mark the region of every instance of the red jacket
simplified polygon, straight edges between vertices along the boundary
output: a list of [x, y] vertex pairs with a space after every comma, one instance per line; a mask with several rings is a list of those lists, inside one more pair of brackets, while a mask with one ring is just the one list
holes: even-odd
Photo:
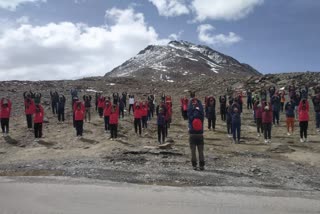
[[188, 105], [188, 99], [186, 98], [182, 98], [181, 101], [181, 107], [183, 111], [187, 111]]
[[263, 110], [262, 115], [262, 123], [272, 123], [273, 119], [273, 113], [271, 109], [267, 111]]
[[0, 118], [10, 118], [11, 108], [12, 104], [10, 100], [8, 98], [7, 101], [7, 106], [6, 106], [2, 103], [4, 103], [4, 99], [5, 98], [1, 99], [0, 106]]
[[43, 123], [44, 117], [44, 110], [42, 106], [40, 105], [37, 106], [39, 107], [37, 110], [36, 106], [33, 113], [34, 113], [34, 123]]
[[141, 112], [142, 116], [146, 117], [148, 114], [148, 107], [146, 103], [144, 104], [142, 104], [141, 107]]
[[166, 107], [167, 111], [165, 117], [166, 117], [166, 121], [167, 120], [171, 119], [172, 115], [172, 110], [171, 103], [166, 103]]
[[33, 114], [35, 110], [35, 104], [33, 100], [34, 99], [28, 98], [26, 98], [24, 102], [25, 108], [25, 114], [28, 115]]
[[102, 96], [98, 98], [98, 108], [104, 108], [106, 99], [106, 98]]
[[104, 107], [104, 113], [103, 113], [105, 117], [106, 117], [110, 116], [111, 112], [112, 104], [109, 102], [107, 105], [105, 102]]
[[80, 108], [81, 109], [76, 109], [74, 113], [75, 115], [75, 121], [79, 121], [84, 120], [85, 112], [84, 110]]
[[119, 118], [119, 106], [117, 106], [115, 111], [114, 112], [112, 111], [111, 110], [110, 115], [109, 124], [118, 124]]
[[253, 110], [254, 108], [255, 113], [255, 117], [259, 119], [260, 118], [262, 118], [262, 114], [263, 110], [261, 106], [260, 109], [257, 104], [255, 104]]
[[142, 118], [142, 114], [141, 105], [139, 105], [136, 101], [134, 105], [133, 104], [134, 114], [134, 118], [137, 119], [141, 119]]
[[301, 100], [299, 105], [298, 107], [299, 119], [300, 122], [305, 121], [309, 121], [309, 104], [307, 100], [306, 101], [305, 105], [304, 106], [302, 101]]
[[78, 108], [79, 104], [80, 105], [80, 109], [84, 111], [85, 111], [85, 107], [84, 103], [80, 101], [76, 101], [73, 106], [73, 111], [75, 112]]

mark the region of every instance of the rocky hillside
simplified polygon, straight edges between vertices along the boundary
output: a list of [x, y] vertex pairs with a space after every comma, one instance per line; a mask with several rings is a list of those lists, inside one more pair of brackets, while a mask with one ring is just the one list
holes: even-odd
[[183, 41], [171, 41], [167, 46], [157, 46], [151, 45], [144, 49], [136, 56], [130, 59], [104, 76], [109, 77], [142, 77], [150, 79], [154, 81], [162, 80], [170, 82], [174, 82], [180, 79], [189, 79], [195, 76], [218, 76], [222, 77], [227, 76], [239, 77], [240, 76], [257, 76], [261, 75], [260, 73], [249, 65], [241, 63], [235, 59], [231, 57], [218, 52], [206, 46], [197, 45]]

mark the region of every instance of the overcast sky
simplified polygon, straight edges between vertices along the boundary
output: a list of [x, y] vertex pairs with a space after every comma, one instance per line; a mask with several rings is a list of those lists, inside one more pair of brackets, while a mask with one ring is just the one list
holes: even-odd
[[135, 55], [149, 44], [165, 45], [171, 40], [184, 40], [197, 44], [203, 44], [253, 66], [262, 73], [290, 72], [295, 71], [320, 71], [320, 41], [320, 0], [136, 0], [132, 1], [126, 0], [0, 0], [0, 80], [14, 80], [74, 79], [89, 76], [101, 76]]

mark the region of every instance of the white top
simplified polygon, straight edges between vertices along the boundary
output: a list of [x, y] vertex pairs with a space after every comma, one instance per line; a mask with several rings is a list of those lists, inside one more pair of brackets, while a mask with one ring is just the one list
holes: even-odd
[[134, 98], [129, 98], [129, 104], [134, 104]]

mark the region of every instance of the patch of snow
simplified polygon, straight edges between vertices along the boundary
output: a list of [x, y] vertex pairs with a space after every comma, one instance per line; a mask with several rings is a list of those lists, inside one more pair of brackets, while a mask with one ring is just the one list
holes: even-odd
[[201, 76], [205, 76], [207, 74], [203, 74], [202, 72]]
[[169, 82], [173, 83], [175, 81], [171, 80], [167, 80], [167, 82]]
[[98, 93], [102, 93], [102, 91], [98, 91], [93, 89], [86, 89], [86, 92], [91, 92]]
[[212, 71], [216, 73], [220, 73], [215, 69], [217, 68], [211, 68]]
[[197, 59], [191, 58], [186, 58], [193, 61], [199, 61]]
[[107, 83], [109, 84], [105, 84], [108, 85], [113, 86], [117, 84], [114, 83]]

